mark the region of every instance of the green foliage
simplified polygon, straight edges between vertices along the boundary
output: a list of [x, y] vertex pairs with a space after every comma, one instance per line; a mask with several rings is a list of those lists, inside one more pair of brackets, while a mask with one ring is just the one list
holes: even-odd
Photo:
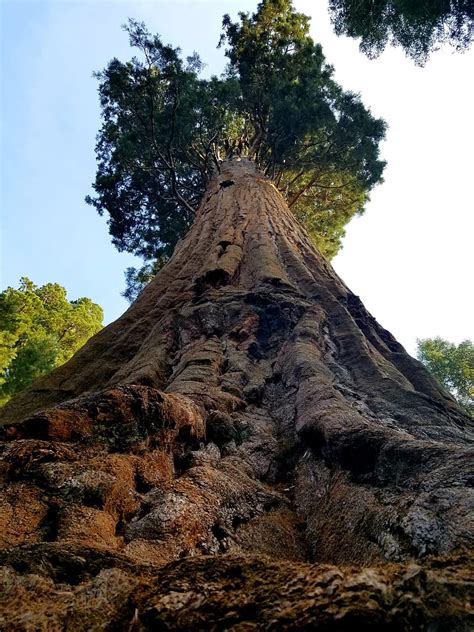
[[457, 345], [437, 337], [429, 339], [417, 340], [418, 345], [417, 358], [424, 363], [433, 375], [446, 389], [450, 391], [460, 404], [466, 408], [470, 414], [474, 417], [474, 346], [471, 340], [466, 340]]
[[0, 403], [5, 403], [11, 396], [29, 386], [36, 378], [68, 360], [91, 336], [102, 328], [103, 309], [88, 298], [81, 298], [75, 301], [67, 301], [66, 290], [60, 285], [51, 283], [38, 287], [27, 278], [22, 278], [18, 289], [10, 287], [0, 293]]
[[98, 169], [94, 185], [96, 196], [86, 198], [101, 214], [107, 212], [113, 243], [120, 249], [135, 253], [148, 261], [170, 257], [176, 243], [185, 233], [210, 178], [222, 159], [238, 156], [249, 156], [274, 181], [327, 256], [333, 256], [339, 248], [345, 225], [353, 215], [362, 213], [371, 188], [381, 180], [384, 162], [379, 159], [379, 144], [385, 133], [385, 122], [373, 117], [356, 95], [344, 91], [332, 78], [333, 70], [325, 61], [321, 47], [313, 42], [308, 33], [308, 18], [294, 10], [289, 0], [262, 0], [254, 15], [240, 14], [239, 22], [233, 23], [228, 16], [224, 16], [221, 43], [230, 62], [224, 76], [204, 79], [200, 76], [202, 65], [196, 54], [184, 62], [178, 49], [163, 45], [158, 36], [149, 34], [144, 25], [130, 20], [127, 28], [131, 45], [139, 50], [141, 56], [125, 63], [114, 58], [98, 75], [103, 121], [97, 144]]
[[128, 267], [125, 272], [126, 288], [122, 294], [122, 296], [132, 303], [144, 288], [153, 278], [165, 263], [166, 259], [163, 257], [154, 262], [144, 265], [140, 268]]
[[376, 57], [382, 52], [387, 44], [402, 46], [407, 54], [419, 64], [423, 65], [431, 52], [444, 43], [449, 43], [459, 50], [467, 49], [472, 44], [474, 21], [474, 5], [471, 0], [376, 0], [328, 0], [332, 19], [337, 35], [342, 34], [361, 39], [360, 49], [371, 57]]

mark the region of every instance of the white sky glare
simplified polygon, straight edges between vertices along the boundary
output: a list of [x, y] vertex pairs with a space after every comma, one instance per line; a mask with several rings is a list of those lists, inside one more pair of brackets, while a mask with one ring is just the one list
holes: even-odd
[[[53, 280], [65, 286], [71, 299], [87, 295], [104, 307], [107, 323], [120, 315], [128, 304], [119, 296], [124, 286], [123, 269], [134, 262], [133, 256], [118, 253], [111, 244], [105, 221], [83, 202], [95, 174], [94, 143], [100, 123], [96, 80], [91, 75], [115, 56], [125, 61], [132, 54], [120, 25], [130, 17], [145, 21], [150, 31], [159, 33], [165, 42], [181, 46], [185, 55], [197, 50], [210, 73], [220, 73], [225, 63], [222, 51], [216, 50], [223, 13], [254, 10], [258, 2], [245, 0], [122, 2], [113, 0], [93, 1], [0, 0], [2, 62], [2, 286], [17, 285], [20, 276], [28, 276], [39, 285]], [[311, 36], [322, 45], [328, 62], [335, 67], [335, 78], [345, 88], [361, 94], [364, 104], [390, 125], [382, 152], [387, 164], [384, 183], [375, 189], [364, 216], [350, 222], [342, 253], [332, 262], [337, 271], [375, 317], [413, 354], [417, 337], [441, 336], [456, 342], [473, 336], [471, 271], [473, 231], [474, 50], [459, 55], [446, 48], [433, 54], [425, 68], [416, 67], [399, 49], [389, 49], [373, 62], [360, 53], [356, 41], [333, 35], [325, 0], [294, 0], [295, 7], [312, 17]]]

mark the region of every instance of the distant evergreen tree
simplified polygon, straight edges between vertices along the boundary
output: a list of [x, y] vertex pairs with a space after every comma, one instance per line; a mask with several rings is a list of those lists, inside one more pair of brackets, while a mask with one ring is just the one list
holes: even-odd
[[39, 376], [66, 362], [90, 337], [102, 328], [103, 309], [88, 298], [80, 298], [74, 301], [67, 301], [66, 290], [58, 284], [50, 283], [39, 287], [26, 277], [20, 280], [19, 289], [9, 287], [0, 294], [0, 405], [6, 402], [11, 396], [27, 387]]
[[417, 356], [443, 386], [450, 391], [460, 404], [474, 417], [474, 346], [471, 340], [466, 340], [457, 345], [439, 337], [417, 340], [418, 345]]

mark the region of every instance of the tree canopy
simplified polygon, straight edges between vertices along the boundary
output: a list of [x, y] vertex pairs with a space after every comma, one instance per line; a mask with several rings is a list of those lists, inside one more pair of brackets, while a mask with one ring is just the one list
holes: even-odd
[[338, 251], [346, 223], [355, 215], [362, 213], [370, 191], [382, 178], [384, 163], [379, 156], [379, 144], [385, 133], [385, 122], [373, 117], [357, 95], [343, 90], [333, 79], [333, 68], [326, 62], [320, 45], [314, 43], [309, 34], [309, 17], [295, 11], [290, 0], [263, 0], [253, 15], [240, 13], [237, 23], [224, 15], [221, 43], [229, 62], [226, 72], [220, 77], [203, 78], [201, 61], [197, 55], [183, 59], [179, 49], [162, 43], [158, 35], [151, 35], [143, 24], [130, 20], [125, 28], [138, 55], [126, 63], [114, 58], [98, 76], [103, 121], [96, 148], [98, 167], [94, 184], [95, 196], [86, 198], [101, 214], [108, 213], [110, 234], [116, 247], [136, 254], [148, 261], [169, 257], [176, 243], [188, 229], [207, 183], [222, 159], [239, 156], [249, 157], [273, 180], [326, 256], [331, 257]]
[[49, 283], [39, 287], [25, 277], [20, 280], [19, 289], [9, 287], [0, 294], [0, 405], [6, 402], [11, 396], [27, 387], [39, 376], [66, 362], [88, 339], [102, 328], [103, 312], [102, 308], [88, 298], [80, 298], [74, 301], [67, 301], [66, 290], [59, 284]]
[[459, 403], [463, 406], [474, 416], [474, 346], [471, 340], [466, 340], [457, 345], [438, 337], [418, 340], [417, 358], [424, 363], [437, 380], [448, 390], [452, 393]]
[[431, 52], [444, 43], [449, 43], [459, 50], [467, 49], [472, 43], [474, 31], [474, 5], [472, 0], [376, 0], [328, 0], [332, 19], [337, 35], [342, 34], [361, 39], [360, 49], [371, 57], [376, 57], [390, 44], [403, 47], [406, 53], [419, 64], [423, 65]]

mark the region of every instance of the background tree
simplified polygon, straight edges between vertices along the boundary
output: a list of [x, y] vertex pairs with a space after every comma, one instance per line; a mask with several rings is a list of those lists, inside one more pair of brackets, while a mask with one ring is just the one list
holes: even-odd
[[221, 42], [230, 63], [224, 76], [205, 79], [200, 76], [202, 65], [197, 55], [183, 61], [179, 49], [163, 45], [158, 36], [152, 36], [141, 23], [130, 21], [127, 27], [131, 44], [141, 54], [125, 64], [114, 58], [98, 76], [103, 121], [96, 147], [98, 166], [94, 187], [96, 196], [86, 198], [101, 214], [107, 212], [113, 245], [150, 261], [169, 257], [176, 243], [187, 231], [204, 190], [220, 160], [237, 155], [249, 156], [284, 194], [290, 207], [306, 226], [324, 254], [330, 258], [338, 251], [345, 224], [356, 214], [362, 213], [370, 191], [382, 178], [384, 163], [379, 157], [379, 144], [385, 133], [385, 122], [373, 117], [355, 94], [345, 91], [332, 79], [333, 69], [326, 62], [320, 45], [314, 43], [309, 34], [309, 18], [293, 9], [290, 0], [263, 0], [254, 15], [241, 13], [237, 23], [224, 16]]
[[417, 356], [443, 386], [452, 393], [459, 403], [463, 406], [474, 416], [474, 346], [471, 340], [466, 340], [457, 345], [439, 337], [417, 340], [418, 347]]
[[361, 39], [360, 49], [370, 57], [376, 57], [383, 51], [387, 44], [403, 47], [406, 53], [419, 64], [423, 65], [431, 52], [435, 50], [442, 44], [449, 43], [459, 50], [467, 49], [472, 44], [474, 28], [474, 5], [471, 0], [376, 0], [329, 0], [330, 11], [335, 30], [338, 35], [342, 34]]
[[0, 294], [0, 403], [4, 403], [13, 395], [29, 386], [34, 379], [67, 361], [88, 339], [102, 328], [103, 309], [88, 298], [80, 298], [74, 301], [67, 301], [66, 290], [58, 284], [50, 283], [39, 287], [26, 277], [20, 280], [19, 289], [9, 287]]

